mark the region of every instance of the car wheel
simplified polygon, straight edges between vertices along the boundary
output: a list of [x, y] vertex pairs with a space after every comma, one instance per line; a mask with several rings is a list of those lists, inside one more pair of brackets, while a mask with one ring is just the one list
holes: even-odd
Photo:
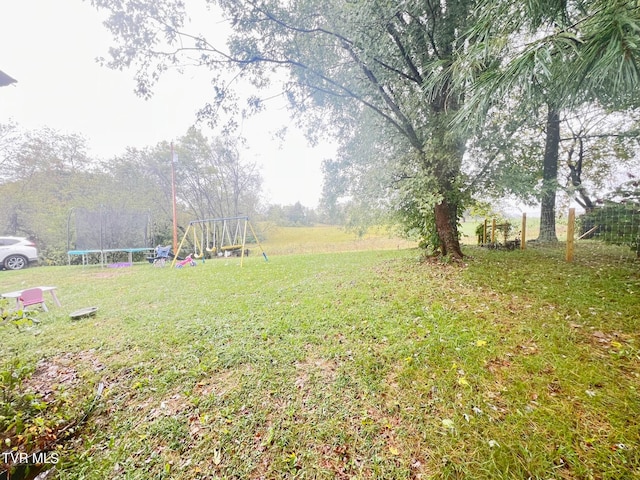
[[10, 255], [5, 259], [4, 263], [4, 267], [9, 270], [19, 270], [25, 268], [28, 264], [28, 259], [20, 255]]

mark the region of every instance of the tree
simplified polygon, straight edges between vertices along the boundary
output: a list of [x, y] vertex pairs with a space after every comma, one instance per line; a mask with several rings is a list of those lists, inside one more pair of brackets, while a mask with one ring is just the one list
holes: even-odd
[[[464, 152], [465, 138], [452, 132], [449, 126], [453, 114], [459, 109], [462, 98], [453, 94], [451, 85], [444, 82], [424, 93], [428, 78], [451, 62], [455, 53], [464, 47], [463, 33], [471, 25], [474, 2], [470, 0], [410, 2], [388, 2], [380, 0], [362, 0], [351, 2], [308, 0], [293, 2], [241, 0], [217, 0], [233, 30], [226, 50], [205, 36], [185, 32], [185, 4], [176, 0], [92, 0], [92, 4], [111, 13], [106, 23], [119, 45], [111, 50], [111, 59], [104, 63], [113, 68], [137, 67], [138, 94], [149, 95], [155, 81], [170, 66], [194, 62], [200, 67], [210, 69], [215, 87], [215, 100], [202, 111], [209, 118], [231, 95], [223, 73], [233, 70], [239, 78], [249, 78], [257, 87], [266, 84], [274, 70], [284, 69], [287, 75], [282, 87], [296, 111], [305, 114], [304, 121], [316, 133], [329, 131], [338, 136], [347, 131], [363, 109], [368, 109], [383, 119], [404, 146], [404, 157], [413, 163], [412, 173], [420, 179], [414, 192], [428, 217], [425, 222], [434, 233], [440, 253], [460, 258], [462, 254], [458, 240], [457, 221], [462, 200], [459, 189], [460, 166]], [[250, 106], [259, 108], [260, 102], [253, 98]]]
[[256, 212], [259, 199], [262, 180], [255, 163], [241, 161], [238, 143], [239, 139], [228, 136], [218, 137], [211, 141], [204, 137], [201, 132], [192, 127], [187, 134], [176, 142], [175, 149], [179, 158], [177, 170], [180, 193], [180, 198], [192, 215], [199, 219], [230, 217], [242, 215], [251, 215]]
[[[550, 183], [551, 193], [559, 195], [559, 199], [565, 203], [571, 197], [587, 211], [594, 207], [596, 199], [603, 195], [627, 171], [632, 171], [640, 166], [637, 111], [609, 112], [595, 103], [588, 103], [578, 108], [562, 110], [559, 119], [559, 136], [554, 143], [558, 146], [557, 160], [551, 163], [557, 166]], [[547, 137], [547, 115], [531, 115], [531, 110], [524, 109], [509, 100], [494, 107], [482, 128], [482, 135], [474, 137], [469, 143], [468, 156], [463, 167], [469, 178], [469, 188], [477, 197], [490, 199], [515, 198], [530, 205], [536, 204], [544, 196], [543, 167], [544, 149]], [[549, 210], [553, 211], [553, 202]], [[550, 235], [556, 234], [552, 229]]]
[[70, 173], [89, 170], [91, 166], [87, 153], [86, 139], [79, 134], [62, 134], [53, 129], [46, 127], [37, 130], [29, 131], [22, 130], [15, 124], [0, 125], [0, 181], [28, 180], [39, 173], [46, 172], [64, 175]]
[[[534, 110], [543, 103], [547, 108], [546, 137], [543, 161], [543, 183], [541, 201], [541, 240], [555, 240], [555, 193], [557, 188], [558, 154], [560, 141], [559, 128], [562, 112], [596, 100], [609, 107], [625, 108], [631, 105], [640, 105], [637, 86], [640, 82], [640, 45], [637, 40], [640, 29], [640, 11], [636, 1], [618, 0], [569, 1], [563, 0], [537, 0], [529, 2], [486, 0], [482, 3], [481, 14], [470, 34], [472, 48], [451, 67], [458, 87], [472, 92], [460, 117], [474, 116], [478, 125], [483, 123], [485, 114], [495, 102], [516, 91], [520, 93], [524, 103], [532, 103]], [[505, 59], [498, 63], [497, 58]]]
[[300, 226], [309, 225], [310, 222], [307, 219], [307, 213], [305, 208], [300, 202], [296, 202], [295, 204], [284, 207], [285, 213], [285, 217], [287, 221], [290, 225], [296, 226]]
[[37, 240], [40, 253], [55, 261], [59, 260], [62, 251], [66, 251], [67, 225], [67, 214], [74, 203], [91, 205], [98, 194], [106, 176], [102, 173], [93, 171], [94, 166], [86, 151], [86, 141], [81, 135], [62, 134], [48, 128], [25, 132], [15, 124], [10, 142], [0, 143], [0, 162], [3, 166], [0, 181], [0, 225], [3, 231], [9, 234], [30, 237]]
[[[190, 128], [185, 135], [177, 139], [173, 147], [178, 159], [175, 165], [178, 212], [178, 221], [183, 224], [194, 219], [217, 218], [255, 214], [260, 199], [261, 179], [256, 164], [240, 161], [239, 140], [227, 137], [221, 137], [210, 140], [195, 128]], [[124, 196], [113, 195], [112, 201], [120, 201], [120, 207], [138, 208], [143, 207], [151, 212], [161, 238], [167, 237], [172, 225], [171, 145], [165, 141], [154, 146], [141, 149], [129, 149], [122, 155], [104, 163], [101, 168], [109, 174], [108, 182], [114, 192], [129, 191], [137, 194]]]
[[404, 152], [404, 147], [394, 144], [394, 135], [385, 131], [385, 125], [378, 117], [367, 111], [362, 111], [360, 120], [355, 123], [348, 139], [344, 138], [335, 158], [327, 159], [323, 162], [323, 187], [321, 205], [328, 217], [350, 230], [364, 233], [368, 227], [389, 222], [404, 225], [408, 235], [417, 233], [416, 237], [428, 237], [429, 229], [423, 229], [418, 233], [413, 231], [413, 227], [397, 214], [400, 210], [399, 192], [403, 181], [401, 157]]
[[597, 207], [597, 200], [624, 176], [626, 172], [640, 169], [640, 139], [639, 135], [640, 111], [636, 109], [622, 112], [608, 112], [596, 104], [589, 104], [574, 113], [563, 122], [561, 145], [561, 165], [564, 169], [566, 184], [561, 185], [587, 213]]

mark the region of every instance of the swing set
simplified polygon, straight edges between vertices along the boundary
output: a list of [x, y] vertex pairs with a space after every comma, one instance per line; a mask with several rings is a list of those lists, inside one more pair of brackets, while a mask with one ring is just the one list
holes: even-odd
[[237, 256], [241, 258], [240, 264], [242, 268], [244, 257], [249, 254], [246, 248], [247, 228], [251, 231], [255, 241], [260, 248], [265, 261], [269, 260], [247, 216], [197, 220], [191, 221], [188, 226], [181, 241], [171, 266], [175, 266], [177, 258], [185, 243], [191, 243], [193, 250], [189, 257], [195, 260], [200, 260], [204, 263], [206, 253], [211, 257], [222, 257]]

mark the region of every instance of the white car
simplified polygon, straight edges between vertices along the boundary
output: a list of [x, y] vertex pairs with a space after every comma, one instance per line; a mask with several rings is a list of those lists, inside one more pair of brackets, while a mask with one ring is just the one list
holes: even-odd
[[30, 263], [34, 263], [38, 261], [38, 255], [37, 248], [34, 242], [22, 237], [2, 236], [0, 239], [0, 268], [4, 268], [10, 270], [18, 270], [27, 267]]

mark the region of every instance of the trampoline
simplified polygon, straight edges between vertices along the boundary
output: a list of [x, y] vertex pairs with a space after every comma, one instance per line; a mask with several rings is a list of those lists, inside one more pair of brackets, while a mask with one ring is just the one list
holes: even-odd
[[74, 208], [69, 212], [67, 226], [67, 245], [68, 265], [72, 264], [72, 257], [80, 256], [82, 265], [97, 263], [104, 267], [113, 259], [121, 261], [123, 254], [127, 255], [128, 263], [133, 263], [134, 254], [139, 253], [149, 254], [155, 250], [150, 245], [150, 214], [143, 212], [126, 210], [102, 206], [96, 210], [91, 210], [84, 208]]

